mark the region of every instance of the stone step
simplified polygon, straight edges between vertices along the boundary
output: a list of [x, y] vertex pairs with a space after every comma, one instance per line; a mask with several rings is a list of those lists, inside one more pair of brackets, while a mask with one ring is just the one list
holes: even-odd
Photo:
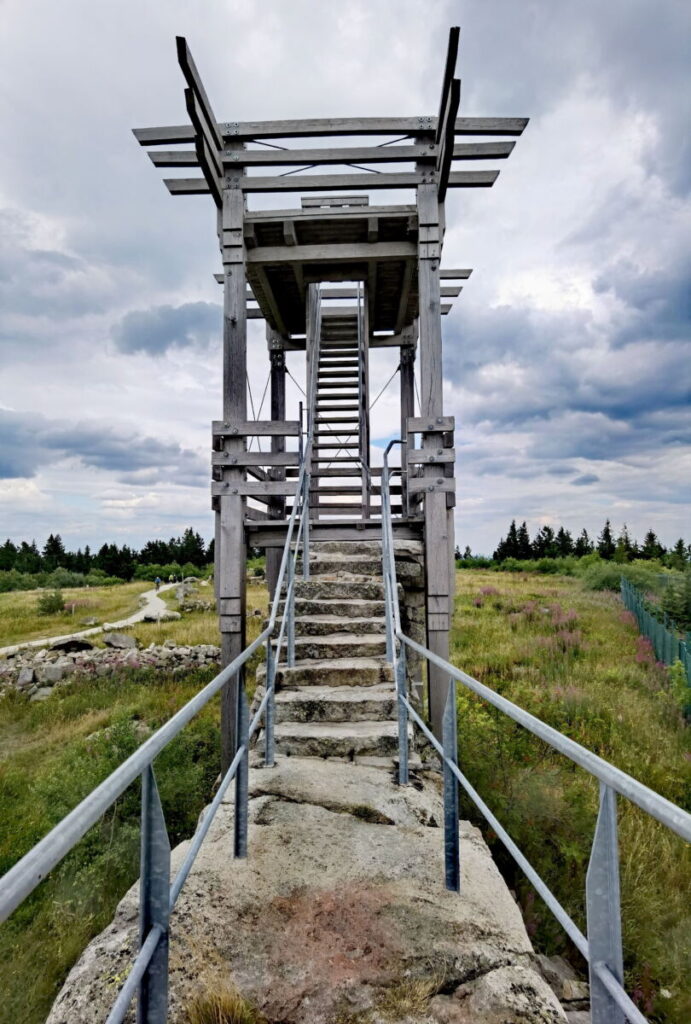
[[275, 730], [276, 753], [285, 755], [328, 758], [338, 758], [353, 760], [362, 756], [393, 757], [398, 751], [398, 730], [396, 722], [358, 722], [317, 724], [297, 722], [277, 724]]
[[[304, 598], [296, 598], [295, 603], [296, 616], [340, 616], [357, 620], [367, 616], [373, 619], [383, 618], [385, 613], [385, 602], [381, 600], [366, 600], [330, 599], [312, 600]], [[283, 611], [281, 602], [280, 613]]]
[[310, 555], [310, 572], [316, 576], [325, 575], [342, 571], [364, 575], [382, 577], [382, 564], [381, 557], [377, 558], [374, 554], [370, 555], [325, 553], [324, 554]]
[[370, 687], [332, 687], [316, 686], [295, 690], [282, 690], [276, 694], [276, 723], [293, 722], [312, 722], [333, 723], [390, 721], [396, 717], [396, 697], [389, 683], [384, 686]]
[[[322, 660], [298, 661], [294, 667], [289, 668], [284, 664], [277, 668], [276, 679], [277, 687], [284, 689], [294, 689], [298, 687], [325, 686], [333, 687], [344, 686], [354, 686], [369, 687], [393, 682], [393, 671], [383, 658], [354, 657]], [[265, 677], [265, 666], [262, 662], [257, 669], [257, 683], [263, 684]]]
[[295, 645], [296, 661], [332, 659], [380, 657], [384, 655], [386, 651], [385, 635], [367, 634], [353, 634], [351, 635], [332, 635], [312, 637], [306, 636], [296, 638]]
[[383, 581], [369, 577], [356, 577], [351, 579], [341, 578], [331, 578], [314, 575], [308, 580], [297, 579], [295, 585], [295, 599], [320, 600], [353, 600], [358, 599], [380, 601], [384, 601], [384, 588]]
[[313, 543], [311, 549], [315, 555], [328, 554], [337, 554], [347, 556], [356, 555], [364, 557], [373, 557], [380, 556], [382, 548], [381, 541], [321, 541]]
[[367, 616], [359, 617], [346, 617], [323, 613], [314, 615], [302, 616], [296, 616], [295, 623], [296, 636], [301, 637], [314, 636], [325, 637], [343, 634], [372, 635], [384, 635], [385, 627], [385, 617], [376, 618]]

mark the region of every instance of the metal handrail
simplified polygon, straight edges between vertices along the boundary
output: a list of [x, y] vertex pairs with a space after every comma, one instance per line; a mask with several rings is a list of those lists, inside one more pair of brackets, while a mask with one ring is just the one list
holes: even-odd
[[[459, 891], [459, 838], [456, 782], [462, 786], [589, 964], [592, 1024], [624, 1024], [625, 1020], [646, 1024], [646, 1019], [624, 991], [619, 886], [619, 862], [616, 808], [617, 792], [686, 840], [691, 840], [691, 815], [641, 783], [448, 662], [403, 633], [400, 621], [390, 500], [388, 454], [393, 445], [406, 443], [397, 438], [386, 447], [382, 474], [382, 560], [385, 589], [387, 656], [394, 666], [398, 709], [399, 762], [398, 783], [408, 783], [408, 721], [413, 720], [440, 757], [444, 776], [445, 866], [447, 888]], [[455, 685], [457, 681], [600, 780], [600, 805], [586, 881], [587, 938], [581, 931], [502, 826], [457, 765]], [[443, 719], [443, 741], [435, 737], [408, 699], [405, 688], [405, 653], [408, 648], [443, 670], [449, 676], [449, 688]]]
[[[267, 626], [256, 639], [100, 784], [0, 879], [0, 922], [4, 921], [33, 891], [139, 775], [142, 779], [142, 839], [140, 869], [140, 950], [107, 1018], [107, 1024], [122, 1024], [135, 993], [139, 995], [139, 1018], [150, 1024], [165, 1024], [167, 1017], [168, 971], [168, 919], [231, 781], [236, 781], [234, 857], [247, 856], [248, 757], [249, 743], [264, 718], [265, 763], [274, 764], [275, 673], [284, 639], [287, 643], [287, 664], [294, 664], [295, 638], [294, 606], [297, 561], [302, 541], [303, 576], [309, 579], [309, 464], [313, 443], [314, 415], [311, 411], [287, 533]], [[248, 718], [246, 694], [241, 686], [238, 695], [238, 748], [203, 819], [198, 826], [182, 866], [170, 883], [170, 847], [153, 770], [153, 760], [239, 671], [262, 645], [266, 645], [267, 669], [265, 694], [250, 723]], [[275, 649], [273, 640], [285, 583], [285, 602]], [[321, 299], [317, 288], [316, 331], [319, 339]]]

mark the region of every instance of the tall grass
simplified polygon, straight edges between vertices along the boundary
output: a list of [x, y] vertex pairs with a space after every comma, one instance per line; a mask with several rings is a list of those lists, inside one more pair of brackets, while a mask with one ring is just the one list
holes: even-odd
[[[577, 579], [460, 571], [452, 643], [452, 661], [472, 675], [676, 803], [688, 806], [690, 793], [688, 731], [684, 727], [678, 699], [665, 671], [640, 647], [636, 629], [616, 596], [605, 591], [588, 591]], [[458, 695], [460, 761], [469, 778], [581, 928], [585, 927], [583, 897], [585, 876], [597, 809], [597, 784], [583, 771], [462, 687]], [[619, 805], [623, 916], [627, 984], [643, 1011], [658, 1020], [682, 1022], [691, 1018], [691, 1005], [684, 965], [691, 936], [689, 905], [689, 851], [680, 839], [621, 798]], [[574, 955], [561, 931], [490, 831], [488, 839], [498, 863], [518, 893], [529, 930], [540, 948]], [[473, 806], [464, 806], [464, 812], [475, 819]]]

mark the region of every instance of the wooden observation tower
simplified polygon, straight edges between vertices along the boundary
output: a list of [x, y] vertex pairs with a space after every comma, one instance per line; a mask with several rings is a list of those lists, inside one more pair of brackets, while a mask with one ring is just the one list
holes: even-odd
[[[400, 370], [400, 424], [391, 427], [391, 436], [405, 439], [397, 504], [391, 508], [394, 539], [419, 539], [424, 543], [427, 646], [447, 660], [453, 583], [455, 478], [454, 420], [444, 414], [442, 391], [442, 320], [471, 270], [442, 267], [445, 198], [450, 188], [489, 188], [497, 180], [498, 170], [455, 169], [475, 162], [507, 158], [528, 119], [459, 117], [460, 80], [455, 76], [459, 28], [451, 28], [438, 113], [411, 117], [324, 118], [249, 122], [217, 120], [184, 37], [176, 40], [190, 124], [134, 130], [157, 168], [196, 168], [196, 176], [167, 178], [164, 183], [173, 196], [208, 194], [217, 206], [224, 297], [222, 419], [213, 423], [212, 498], [216, 522], [216, 587], [224, 665], [245, 648], [245, 580], [247, 545], [265, 547], [270, 588], [275, 583], [302, 458], [303, 423], [286, 419], [286, 356], [306, 352], [305, 413], [313, 438], [310, 447], [310, 541], [377, 541], [381, 536], [381, 466], [371, 461], [368, 352], [384, 347]], [[247, 321], [252, 318], [265, 319], [270, 365], [270, 420], [249, 419], [247, 396]], [[428, 675], [429, 713], [435, 733], [439, 736], [448, 680], [433, 664]], [[224, 763], [233, 751], [237, 680], [226, 688], [223, 703]], [[377, 204], [370, 192], [411, 192], [415, 202], [402, 205]], [[276, 209], [251, 209], [256, 193], [275, 196]], [[270, 451], [250, 450], [252, 437], [270, 438]], [[415, 408], [415, 359], [419, 360], [419, 408]]]

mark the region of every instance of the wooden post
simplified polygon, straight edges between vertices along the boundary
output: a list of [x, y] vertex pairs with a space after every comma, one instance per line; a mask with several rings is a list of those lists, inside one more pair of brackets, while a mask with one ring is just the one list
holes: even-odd
[[[441, 245], [440, 215], [436, 182], [428, 181], [418, 187], [417, 196], [419, 225], [418, 264], [420, 351], [420, 415], [431, 420], [443, 415], [441, 305], [439, 268]], [[425, 542], [427, 643], [431, 650], [445, 660], [449, 658], [450, 590], [449, 546], [453, 544], [453, 537], [449, 537], [449, 519], [445, 493], [433, 492], [425, 495], [424, 516], [424, 536]], [[430, 722], [435, 735], [441, 739], [443, 718], [449, 684], [447, 675], [435, 666], [428, 664], [428, 693]], [[439, 446], [441, 435], [424, 434], [422, 447], [431, 449]], [[423, 467], [424, 476], [434, 477], [439, 471], [432, 465]]]
[[[267, 337], [271, 367], [270, 376], [270, 401], [271, 421], [284, 421], [286, 417], [286, 372], [285, 353], [282, 346], [282, 338], [267, 326]], [[266, 562], [267, 582], [270, 598], [273, 599], [282, 556], [282, 549], [275, 547], [266, 548]], [[269, 503], [269, 515], [273, 518], [285, 518], [285, 497], [276, 497]], [[271, 452], [285, 452], [285, 438], [279, 435], [271, 436]], [[284, 467], [275, 467], [270, 470], [270, 478], [276, 480], [285, 480], [286, 472]]]
[[[240, 175], [236, 174], [224, 182], [221, 216], [221, 248], [224, 271], [223, 354], [223, 423], [228, 425], [229, 433], [223, 440], [224, 450], [229, 453], [245, 450], [246, 436], [233, 437], [232, 423], [247, 420], [246, 352], [247, 328], [245, 253], [243, 234], [244, 198], [239, 183]], [[221, 637], [221, 666], [227, 666], [246, 646], [246, 544], [244, 525], [246, 498], [232, 494], [233, 484], [244, 480], [244, 471], [239, 468], [224, 469], [224, 482], [228, 484], [229, 493], [220, 495], [217, 559], [219, 618]], [[243, 684], [244, 674], [242, 669], [224, 688], [221, 694], [221, 753], [222, 771], [227, 771], [237, 746], [237, 713], [239, 689]]]

